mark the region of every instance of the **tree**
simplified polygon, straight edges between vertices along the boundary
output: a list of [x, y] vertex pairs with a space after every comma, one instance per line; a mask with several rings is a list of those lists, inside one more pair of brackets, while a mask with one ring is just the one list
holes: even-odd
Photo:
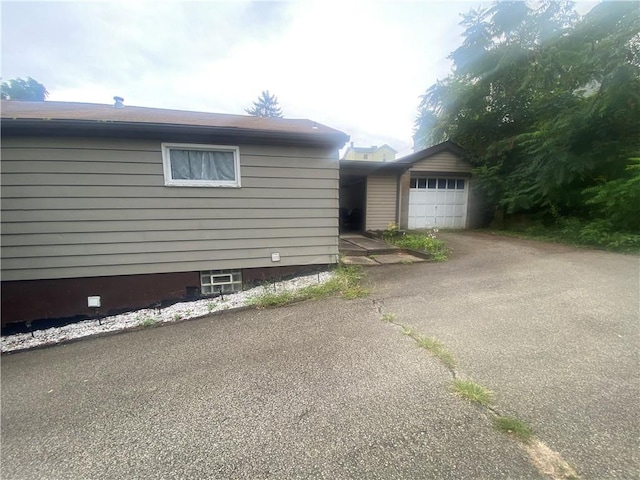
[[45, 101], [49, 94], [44, 85], [29, 77], [28, 76], [26, 80], [21, 78], [13, 79], [3, 83], [0, 87], [0, 92], [2, 100], [42, 101]]
[[268, 90], [262, 92], [257, 101], [253, 103], [253, 107], [244, 110], [252, 116], [263, 117], [274, 117], [283, 118], [282, 110], [279, 108], [277, 97], [274, 95], [270, 95]]
[[[590, 221], [605, 213], [601, 200], [603, 189], [592, 188], [606, 184], [611, 188], [625, 188], [636, 171], [627, 169], [631, 158], [640, 157], [640, 21], [637, 3], [603, 2], [582, 18], [578, 17], [570, 2], [545, 1], [535, 10], [524, 3], [504, 1], [483, 10], [476, 10], [464, 15], [462, 25], [466, 27], [463, 44], [450, 55], [455, 65], [450, 75], [429, 88], [422, 97], [414, 135], [416, 147], [421, 148], [449, 139], [464, 147], [475, 166], [475, 173], [491, 205], [508, 213], [525, 212], [544, 217], [580, 217]], [[627, 229], [636, 224], [627, 218], [616, 218], [617, 228]], [[619, 212], [628, 212], [629, 208], [619, 205]]]

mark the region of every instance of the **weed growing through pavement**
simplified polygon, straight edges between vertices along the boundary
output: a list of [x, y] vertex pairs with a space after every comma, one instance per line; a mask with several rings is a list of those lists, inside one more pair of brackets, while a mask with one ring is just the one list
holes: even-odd
[[402, 330], [402, 334], [406, 335], [414, 339], [415, 340], [417, 335], [416, 334], [413, 329], [404, 325], [401, 325]]
[[382, 317], [382, 320], [387, 322], [391, 322], [395, 321], [396, 317], [396, 315], [391, 313], [384, 313]]
[[407, 335], [449, 367], [453, 378], [452, 389], [455, 395], [476, 403], [484, 407], [492, 418], [496, 428], [512, 437], [523, 445], [533, 463], [539, 471], [555, 480], [579, 480], [579, 477], [573, 468], [563, 459], [559, 453], [552, 450], [535, 437], [530, 427], [525, 423], [515, 418], [501, 415], [493, 405], [494, 399], [493, 392], [472, 381], [459, 379], [455, 370], [455, 360], [453, 356], [437, 338], [422, 336], [411, 328], [398, 322], [395, 315], [390, 313], [383, 313], [381, 319], [400, 327], [403, 334]]
[[311, 299], [320, 299], [335, 295], [341, 295], [348, 299], [352, 299], [365, 296], [369, 293], [360, 283], [362, 276], [361, 269], [353, 266], [340, 265], [335, 271], [333, 276], [326, 282], [319, 284], [306, 287], [296, 291], [284, 290], [280, 292], [273, 292], [267, 291], [268, 286], [263, 293], [249, 299], [248, 304], [261, 308], [276, 307], [282, 306], [301, 301]]
[[493, 392], [474, 382], [469, 380], [454, 379], [453, 384], [453, 390], [455, 394], [461, 397], [484, 406], [488, 406], [492, 404], [494, 400], [494, 396]]
[[526, 443], [529, 443], [533, 437], [533, 433], [530, 427], [520, 420], [512, 417], [504, 416], [497, 416], [494, 420], [495, 426], [500, 430], [506, 433], [514, 435], [520, 440]]
[[441, 341], [434, 337], [430, 337], [418, 336], [416, 339], [418, 345], [427, 350], [433, 355], [444, 363], [448, 368], [453, 369], [456, 365], [455, 359], [451, 352], [447, 349]]

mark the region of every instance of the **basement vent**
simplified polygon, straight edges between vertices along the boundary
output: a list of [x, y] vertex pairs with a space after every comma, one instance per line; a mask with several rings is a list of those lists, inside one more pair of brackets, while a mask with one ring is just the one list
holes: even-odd
[[240, 270], [213, 270], [209, 271], [202, 271], [200, 275], [201, 281], [201, 291], [203, 295], [208, 295], [218, 293], [234, 293], [242, 290], [242, 276]]

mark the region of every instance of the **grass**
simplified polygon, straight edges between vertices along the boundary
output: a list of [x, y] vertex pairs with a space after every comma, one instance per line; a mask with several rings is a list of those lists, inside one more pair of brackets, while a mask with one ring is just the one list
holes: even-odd
[[455, 379], [453, 383], [453, 390], [455, 394], [470, 401], [484, 406], [488, 406], [492, 404], [494, 400], [494, 396], [493, 392], [470, 380]]
[[454, 356], [448, 350], [441, 341], [434, 337], [430, 337], [418, 336], [416, 339], [418, 345], [427, 350], [433, 355], [444, 363], [447, 367], [453, 369], [457, 365]]
[[396, 320], [396, 315], [392, 313], [384, 313], [382, 317], [382, 320], [388, 322], [392, 322]]
[[552, 223], [547, 225], [539, 221], [533, 221], [524, 225], [512, 225], [505, 229], [491, 229], [485, 230], [490, 233], [507, 236], [566, 244], [577, 246], [585, 246], [623, 253], [640, 253], [640, 234], [634, 233], [610, 231], [602, 224], [607, 222], [588, 222], [574, 218], [561, 218]]
[[140, 324], [140, 326], [145, 327], [150, 327], [154, 325], [158, 322], [155, 318], [151, 317], [145, 317]]
[[530, 427], [520, 420], [512, 417], [504, 416], [497, 416], [494, 420], [495, 427], [504, 432], [515, 436], [522, 441], [526, 443], [530, 442], [533, 437], [533, 433]]
[[412, 232], [403, 234], [385, 235], [385, 241], [401, 248], [418, 251], [430, 254], [433, 260], [438, 261], [445, 261], [448, 257], [448, 249], [443, 241], [436, 238], [434, 232]]
[[414, 339], [415, 340], [418, 336], [415, 332], [414, 330], [409, 327], [402, 325], [402, 333]]
[[448, 368], [453, 369], [456, 365], [455, 357], [453, 355], [445, 346], [441, 341], [434, 337], [427, 337], [417, 334], [414, 330], [409, 327], [402, 325], [402, 333], [410, 337], [417, 342], [420, 347], [430, 352], [434, 356], [444, 363]]
[[329, 280], [321, 284], [314, 285], [295, 291], [285, 290], [278, 292], [272, 292], [266, 291], [261, 294], [256, 296], [249, 300], [249, 304], [261, 308], [269, 308], [278, 307], [305, 300], [326, 298], [330, 296], [340, 295], [348, 299], [352, 299], [366, 296], [369, 292], [363, 288], [360, 282], [362, 275], [361, 269], [351, 266], [340, 265], [335, 271], [333, 277]]

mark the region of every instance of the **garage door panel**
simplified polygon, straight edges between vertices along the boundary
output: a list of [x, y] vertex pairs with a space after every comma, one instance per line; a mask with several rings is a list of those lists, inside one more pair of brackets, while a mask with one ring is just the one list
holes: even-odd
[[423, 205], [427, 203], [427, 196], [425, 191], [423, 191], [417, 190], [413, 192], [414, 194], [415, 201], [413, 203], [417, 205]]
[[421, 177], [414, 182], [415, 188], [410, 189], [409, 202], [409, 228], [463, 228], [465, 224], [468, 180], [453, 177], [449, 178], [427, 177]]

